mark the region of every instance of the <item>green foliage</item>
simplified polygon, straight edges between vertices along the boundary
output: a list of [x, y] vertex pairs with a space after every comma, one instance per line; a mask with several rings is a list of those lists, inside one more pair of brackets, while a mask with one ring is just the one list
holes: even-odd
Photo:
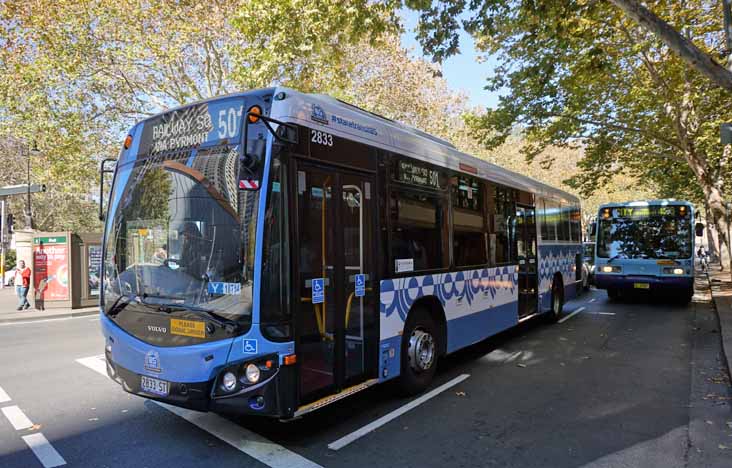
[[[484, 0], [472, 2], [434, 2], [423, 9], [420, 33], [424, 45], [438, 60], [457, 51], [456, 31], [461, 25], [475, 37], [478, 48], [499, 58], [499, 65], [488, 81], [489, 89], [509, 88], [510, 94], [502, 98], [497, 108], [469, 118], [468, 123], [481, 143], [492, 149], [504, 143], [518, 126], [529, 139], [524, 153], [530, 161], [549, 146], [581, 146], [585, 155], [578, 165], [580, 173], [568, 179], [568, 183], [587, 196], [602, 188], [618, 174], [631, 174], [659, 195], [683, 196], [699, 202], [730, 181], [718, 142], [719, 123], [732, 119], [732, 97], [686, 66], [654, 37], [628, 19], [609, 3], [583, 0], [515, 1]], [[697, 0], [689, 2], [646, 2], [650, 8], [711, 55], [721, 50], [723, 44], [720, 3]], [[440, 22], [446, 16], [469, 18], [462, 24], [456, 21]]]
[[6, 272], [14, 268], [16, 264], [16, 251], [14, 250], [6, 250], [5, 253], [4, 271]]

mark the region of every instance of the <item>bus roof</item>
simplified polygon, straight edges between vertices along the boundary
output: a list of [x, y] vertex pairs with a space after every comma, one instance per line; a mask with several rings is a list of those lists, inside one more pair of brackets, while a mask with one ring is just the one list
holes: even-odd
[[[205, 102], [211, 102], [233, 97], [243, 97], [255, 95], [262, 97], [276, 96], [284, 92], [284, 99], [273, 98], [270, 117], [286, 122], [301, 124], [356, 141], [441, 166], [530, 192], [542, 197], [564, 202], [579, 204], [579, 199], [574, 195], [536, 180], [459, 151], [449, 142], [407, 125], [365, 110], [327, 95], [302, 93], [289, 88], [279, 87], [275, 88], [264, 88], [214, 97], [169, 109], [162, 113], [167, 113]], [[157, 116], [152, 116], [140, 122], [145, 122]], [[322, 115], [315, 116], [317, 108]]]
[[326, 95], [301, 93], [288, 88], [279, 87], [275, 91], [275, 96], [282, 91], [286, 98], [278, 100], [277, 96], [273, 101], [271, 116], [276, 119], [308, 126], [430, 163], [445, 167], [533, 193], [544, 197], [566, 202], [579, 204], [579, 199], [574, 195], [483, 160], [458, 151], [453, 145], [446, 141], [409, 126], [364, 110]]
[[684, 200], [680, 200], [669, 198], [670, 199], [641, 200], [621, 202], [607, 203], [600, 205], [598, 209], [601, 210], [605, 208], [614, 207], [651, 206], [661, 206], [676, 205], [678, 206], [683, 205], [691, 207], [693, 210], [694, 206], [693, 203]]

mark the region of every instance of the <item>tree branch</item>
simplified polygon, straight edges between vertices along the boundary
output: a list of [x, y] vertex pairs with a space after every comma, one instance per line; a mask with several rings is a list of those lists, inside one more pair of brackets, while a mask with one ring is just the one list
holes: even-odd
[[663, 42], [686, 63], [720, 87], [732, 92], [732, 72], [726, 69], [668, 24], [635, 0], [609, 0], [616, 6], [642, 27], [651, 32]]

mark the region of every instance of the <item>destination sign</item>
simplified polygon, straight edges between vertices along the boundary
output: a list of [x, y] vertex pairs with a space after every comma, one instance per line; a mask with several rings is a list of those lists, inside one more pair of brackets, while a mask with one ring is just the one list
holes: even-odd
[[201, 147], [220, 143], [223, 139], [230, 143], [238, 141], [241, 135], [244, 100], [240, 98], [228, 98], [193, 105], [166, 113], [155, 117], [143, 123], [142, 137], [136, 154], [147, 156]]
[[397, 164], [396, 180], [400, 182], [427, 187], [438, 189], [440, 188], [439, 171], [419, 164], [411, 161], [403, 160], [399, 160]]
[[616, 218], [621, 218], [640, 219], [652, 216], [673, 216], [686, 217], [690, 210], [685, 206], [637, 206], [635, 207], [618, 207], [612, 209], [612, 216]]

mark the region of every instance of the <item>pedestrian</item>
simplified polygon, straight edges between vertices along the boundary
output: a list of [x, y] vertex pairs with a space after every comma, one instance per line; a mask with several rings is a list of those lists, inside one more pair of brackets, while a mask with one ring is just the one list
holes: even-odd
[[14, 283], [16, 287], [16, 291], [18, 298], [18, 305], [17, 310], [21, 310], [30, 308], [30, 305], [27, 299], [27, 295], [29, 290], [31, 274], [31, 269], [26, 266], [24, 260], [19, 260], [15, 270]]

